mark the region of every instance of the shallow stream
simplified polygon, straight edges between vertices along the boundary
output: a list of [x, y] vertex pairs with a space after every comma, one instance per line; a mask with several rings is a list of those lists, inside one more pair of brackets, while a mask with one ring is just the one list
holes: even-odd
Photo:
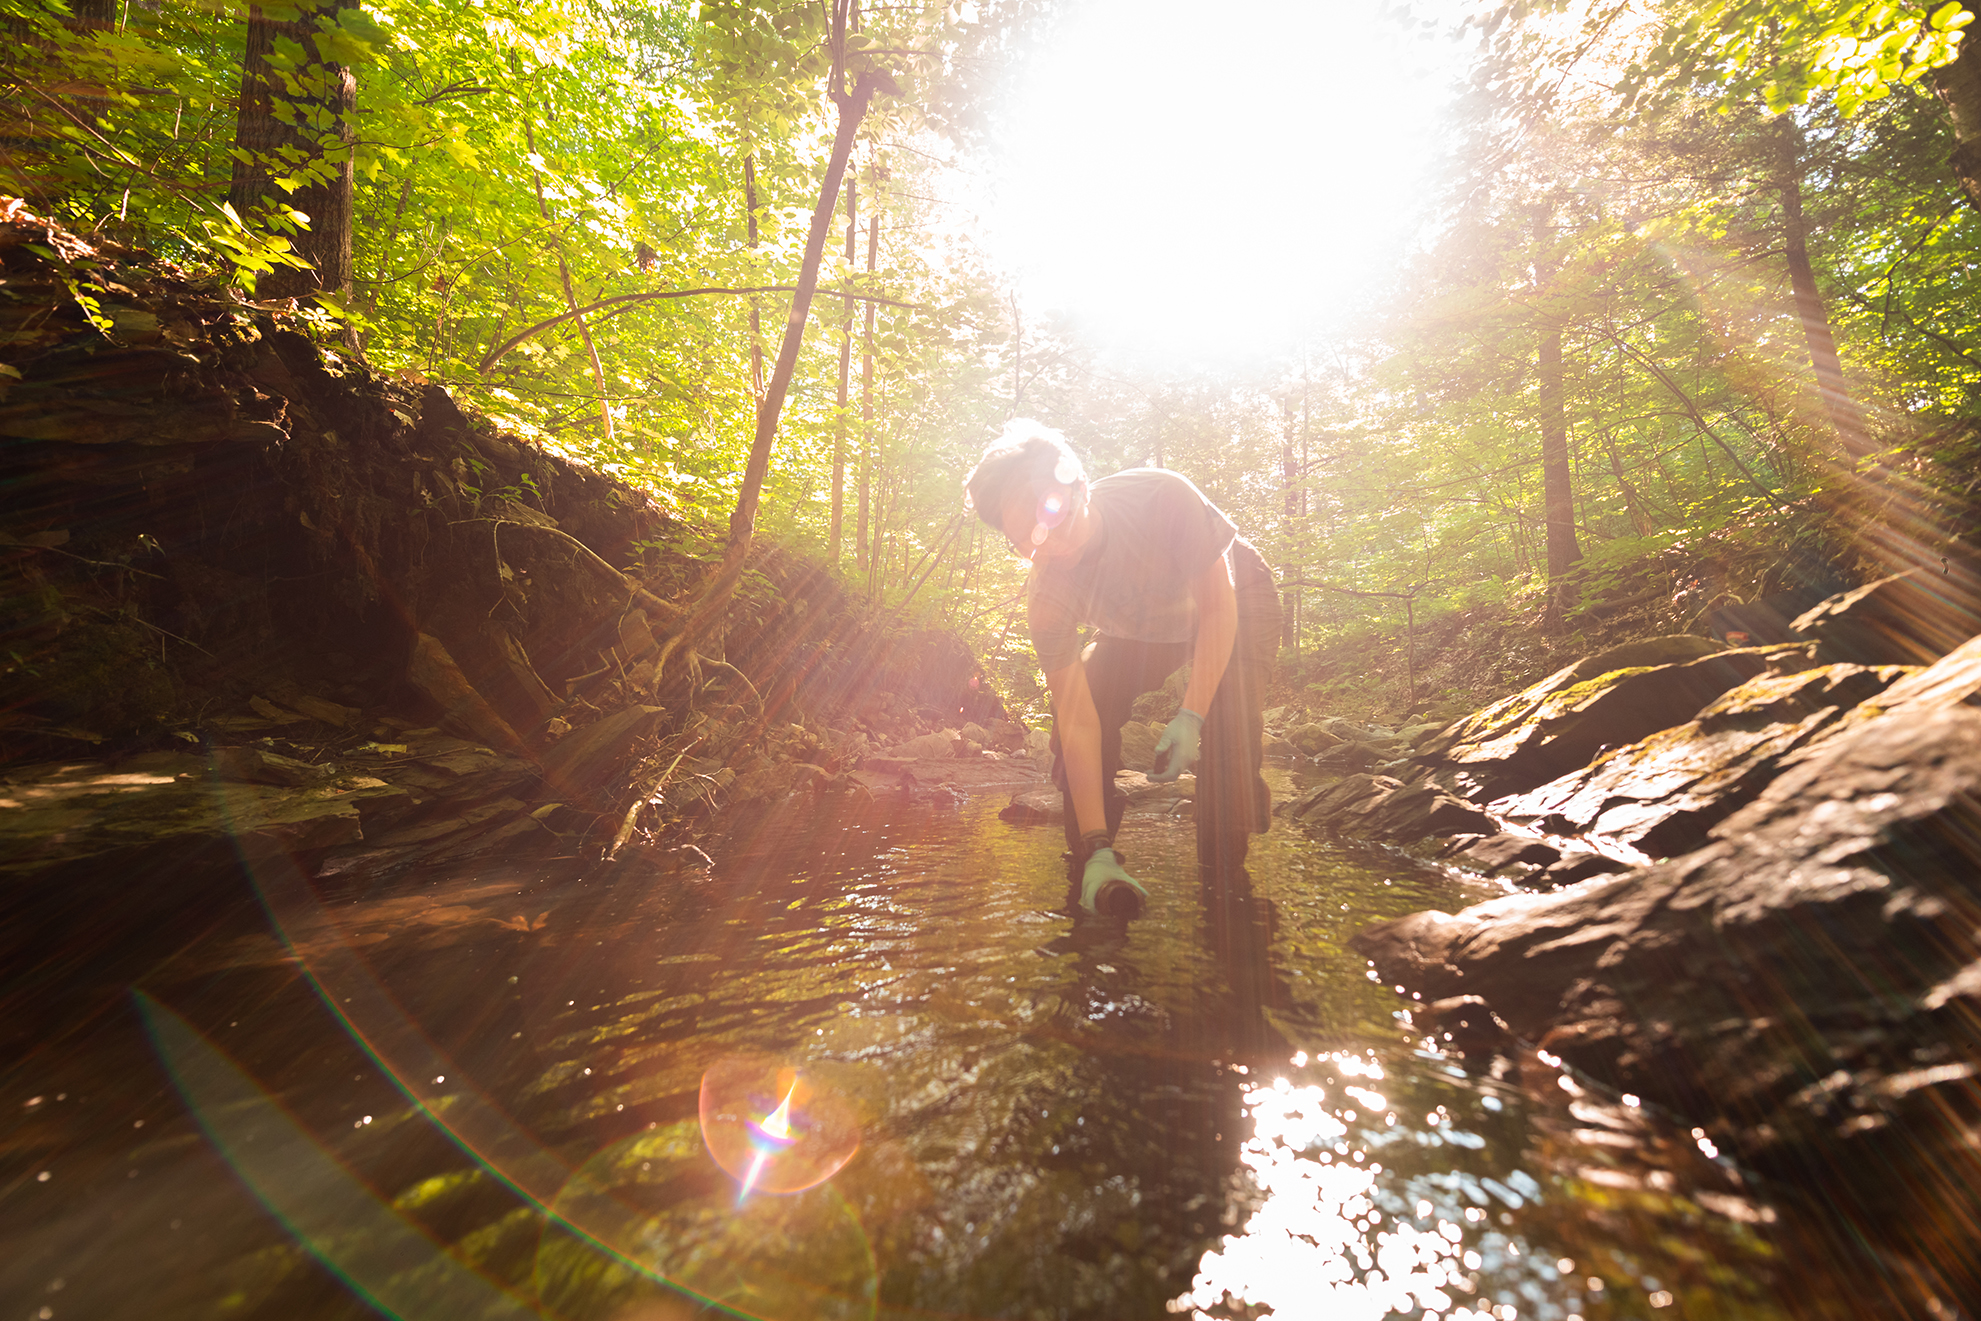
[[1562, 1074], [1544, 1054], [1464, 1058], [1411, 1030], [1407, 998], [1378, 984], [1344, 942], [1367, 922], [1482, 896], [1405, 860], [1275, 832], [1257, 843], [1244, 880], [1217, 890], [1197, 878], [1188, 820], [1131, 816], [1119, 843], [1155, 901], [1136, 921], [1069, 918], [1058, 828], [1003, 825], [996, 794], [962, 801], [792, 800], [712, 844], [713, 868], [498, 860], [427, 875], [352, 864], [307, 883], [278, 859], [258, 861], [233, 907], [160, 924], [129, 968], [92, 956], [3, 1077], [0, 1290], [8, 1318], [458, 1317], [672, 1318], [699, 1315], [709, 1300], [760, 1317], [1493, 1317], [1497, 1320], [1862, 1315], [1849, 1274], [1696, 1133]]

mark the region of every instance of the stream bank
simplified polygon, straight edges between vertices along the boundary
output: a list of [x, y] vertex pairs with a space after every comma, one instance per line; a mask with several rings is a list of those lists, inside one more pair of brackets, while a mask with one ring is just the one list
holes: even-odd
[[[980, 781], [1022, 784], [1041, 775], [1023, 726], [1009, 720], [969, 650], [951, 634], [910, 627], [847, 596], [826, 567], [758, 539], [740, 591], [715, 632], [684, 638], [677, 629], [712, 566], [693, 553], [701, 538], [646, 494], [502, 433], [430, 382], [375, 376], [289, 302], [254, 303], [145, 254], [75, 236], [5, 199], [0, 225], [0, 480], [10, 497], [0, 536], [0, 767], [0, 878], [31, 903], [85, 889], [122, 908], [198, 902], [188, 889], [239, 851], [278, 847], [306, 870], [427, 864], [476, 854], [607, 857], [666, 868], [701, 865], [700, 840], [724, 806]], [[903, 761], [863, 771], [861, 759], [919, 741]]]
[[1474, 714], [1418, 736], [1408, 754], [1319, 786], [1280, 810], [1314, 833], [1381, 840], [1429, 865], [1500, 882], [1506, 895], [1452, 911], [1430, 910], [1362, 929], [1353, 944], [1403, 996], [1414, 1032], [1482, 1059], [1526, 1049], [1564, 1063], [1586, 1082], [1657, 1105], [1693, 1128], [1700, 1141], [1823, 1205], [1886, 1254], [1905, 1313], [1929, 1300], [1981, 1300], [1981, 1201], [1981, 748], [1981, 580], [1951, 563], [1899, 573], [1836, 595], [1792, 621], [1787, 642], [1734, 648], [1694, 634], [1639, 640], [1584, 659]]

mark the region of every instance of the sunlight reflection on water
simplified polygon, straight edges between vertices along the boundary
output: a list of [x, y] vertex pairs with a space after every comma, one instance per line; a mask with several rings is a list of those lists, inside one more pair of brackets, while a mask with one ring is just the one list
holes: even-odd
[[[1251, 1188], [1253, 1210], [1242, 1228], [1203, 1256], [1190, 1290], [1169, 1302], [1168, 1311], [1210, 1321], [1219, 1316], [1317, 1317], [1335, 1321], [1372, 1321], [1399, 1314], [1458, 1321], [1511, 1321], [1520, 1316], [1581, 1321], [1558, 1300], [1563, 1263], [1536, 1262], [1521, 1239], [1492, 1230], [1483, 1208], [1410, 1195], [1423, 1180], [1406, 1180], [1369, 1157], [1376, 1144], [1354, 1126], [1358, 1119], [1393, 1131], [1399, 1115], [1386, 1111], [1387, 1098], [1367, 1086], [1343, 1082], [1337, 1089], [1348, 1104], [1329, 1104], [1329, 1086], [1281, 1076], [1245, 1086], [1242, 1101], [1253, 1130], [1238, 1156]], [[1348, 1052], [1316, 1057], [1310, 1068], [1379, 1083], [1385, 1075], [1380, 1060]], [[1532, 1177], [1516, 1169], [1501, 1180], [1478, 1180], [1501, 1202], [1516, 1209], [1542, 1189]], [[1419, 1141], [1470, 1149], [1479, 1139], [1453, 1129], [1442, 1105], [1422, 1118], [1442, 1134]], [[1496, 1300], [1460, 1298], [1478, 1292], [1482, 1266], [1500, 1289]], [[1430, 1181], [1461, 1189], [1468, 1182], [1455, 1170]], [[1296, 1068], [1308, 1063], [1304, 1052], [1293, 1057]]]
[[[1222, 1302], [1270, 1307], [1276, 1315], [1323, 1315], [1343, 1321], [1382, 1318], [1393, 1312], [1451, 1308], [1453, 1300], [1444, 1288], [1458, 1273], [1459, 1236], [1386, 1221], [1372, 1197], [1382, 1165], [1357, 1165], [1364, 1153], [1357, 1148], [1353, 1160], [1337, 1161], [1333, 1147], [1350, 1133], [1340, 1108], [1328, 1108], [1325, 1086], [1293, 1084], [1284, 1077], [1245, 1088], [1244, 1101], [1255, 1135], [1241, 1147], [1240, 1160], [1265, 1198], [1241, 1233], [1227, 1237], [1222, 1248], [1205, 1254], [1191, 1292], [1173, 1302], [1170, 1309], [1208, 1318], [1207, 1309]], [[1344, 1054], [1335, 1060], [1344, 1072], [1362, 1061]]]

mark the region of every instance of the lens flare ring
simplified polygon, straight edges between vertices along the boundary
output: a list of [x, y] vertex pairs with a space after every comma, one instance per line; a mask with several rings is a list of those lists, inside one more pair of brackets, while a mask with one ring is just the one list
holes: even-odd
[[860, 1131], [852, 1106], [838, 1092], [794, 1068], [759, 1059], [733, 1057], [716, 1062], [703, 1076], [699, 1112], [702, 1136], [712, 1160], [739, 1183], [739, 1201], [755, 1192], [785, 1194], [812, 1188], [832, 1178], [859, 1151]]

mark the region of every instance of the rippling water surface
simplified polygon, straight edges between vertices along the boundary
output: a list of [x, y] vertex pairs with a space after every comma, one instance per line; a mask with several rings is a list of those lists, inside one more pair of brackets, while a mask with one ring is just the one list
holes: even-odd
[[15, 1317], [688, 1317], [711, 1304], [763, 1317], [1318, 1317], [1586, 1318], [1850, 1315], [1848, 1303], [1784, 1253], [1777, 1213], [1700, 1136], [1561, 1074], [1543, 1054], [1466, 1059], [1410, 1030], [1407, 999], [1377, 984], [1344, 941], [1369, 921], [1480, 897], [1404, 861], [1277, 832], [1256, 844], [1248, 876], [1219, 889], [1198, 880], [1188, 821], [1131, 817], [1120, 844], [1155, 903], [1132, 923], [1067, 916], [1058, 829], [1002, 825], [996, 796], [951, 804], [791, 800], [715, 844], [716, 867], [678, 872], [497, 861], [425, 876], [347, 869], [307, 884], [278, 863], [255, 866], [256, 896], [147, 936], [129, 968], [95, 961], [7, 1073], [0, 1291]]

